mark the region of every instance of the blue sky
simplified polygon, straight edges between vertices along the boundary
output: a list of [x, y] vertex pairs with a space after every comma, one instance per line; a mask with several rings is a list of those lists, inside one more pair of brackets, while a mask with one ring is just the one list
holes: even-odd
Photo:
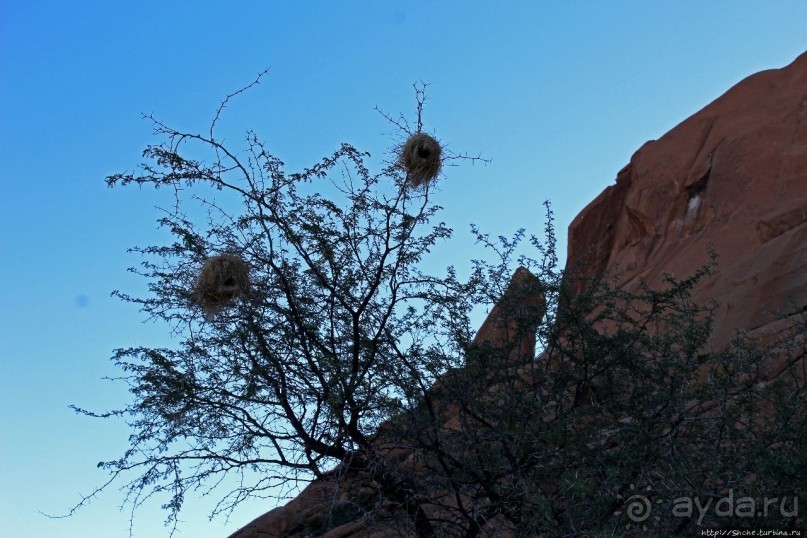
[[[429, 82], [425, 125], [456, 152], [482, 153], [491, 164], [447, 168], [436, 198], [456, 236], [437, 251], [430, 263], [463, 267], [481, 252], [468, 233], [470, 222], [493, 234], [509, 234], [521, 226], [540, 234], [544, 198], [553, 202], [565, 257], [565, 229], [576, 214], [607, 186], [643, 142], [657, 138], [751, 73], [786, 65], [807, 48], [807, 1], [501, 1], [184, 2], [0, 1], [0, 346], [0, 534], [6, 536], [127, 537], [130, 513], [118, 511], [122, 497], [114, 487], [70, 519], [49, 520], [39, 512], [61, 513], [106, 477], [94, 464], [121, 455], [129, 436], [125, 424], [78, 417], [69, 410], [69, 403], [100, 410], [123, 404], [128, 396], [124, 384], [101, 380], [118, 374], [107, 359], [115, 347], [170, 344], [167, 327], [144, 322], [138, 310], [109, 296], [115, 288], [134, 295], [145, 292], [145, 282], [125, 271], [140, 260], [125, 249], [166, 240], [165, 233], [154, 228], [163, 194], [135, 188], [107, 189], [105, 175], [135, 168], [145, 145], [156, 141], [141, 114], [149, 112], [177, 128], [200, 132], [208, 126], [220, 99], [271, 66], [262, 84], [227, 108], [221, 130], [236, 144], [246, 128], [254, 128], [291, 171], [313, 163], [346, 140], [380, 158], [390, 144], [389, 127], [372, 107], [395, 113], [414, 113], [413, 82]], [[274, 505], [265, 501], [243, 504], [228, 521], [206, 518], [216, 494], [188, 497], [179, 536], [224, 537]], [[133, 534], [140, 537], [167, 536], [158, 502], [147, 502], [135, 516]]]

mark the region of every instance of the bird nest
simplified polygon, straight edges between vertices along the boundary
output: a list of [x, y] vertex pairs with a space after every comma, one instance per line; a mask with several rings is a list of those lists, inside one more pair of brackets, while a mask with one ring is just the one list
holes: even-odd
[[204, 311], [207, 317], [214, 315], [223, 308], [233, 303], [236, 298], [244, 297], [250, 293], [249, 265], [238, 256], [230, 254], [223, 254], [208, 258], [205, 262], [195, 286], [195, 296], [196, 302]]
[[413, 189], [428, 183], [437, 177], [440, 171], [442, 163], [441, 158], [442, 149], [438, 141], [433, 137], [427, 134], [419, 132], [410, 136], [401, 148], [400, 155], [400, 162], [407, 174], [407, 182]]

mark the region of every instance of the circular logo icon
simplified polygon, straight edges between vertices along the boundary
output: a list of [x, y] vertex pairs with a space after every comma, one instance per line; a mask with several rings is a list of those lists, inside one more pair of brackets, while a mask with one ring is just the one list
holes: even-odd
[[645, 521], [650, 516], [651, 510], [651, 504], [648, 498], [642, 495], [634, 495], [627, 499], [627, 514], [631, 521], [639, 523]]

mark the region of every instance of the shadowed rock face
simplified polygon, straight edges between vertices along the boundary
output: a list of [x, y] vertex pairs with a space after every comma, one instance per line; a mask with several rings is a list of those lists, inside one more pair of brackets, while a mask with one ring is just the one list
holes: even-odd
[[[656, 141], [648, 142], [638, 150], [610, 186], [585, 208], [570, 226], [567, 269], [591, 276], [604, 272], [621, 274], [621, 281], [629, 291], [638, 291], [640, 278], [652, 286], [659, 286], [665, 272], [681, 279], [708, 262], [710, 247], [718, 254], [719, 274], [694, 293], [695, 300], [702, 303], [715, 298], [720, 303], [713, 339], [714, 349], [724, 349], [738, 329], [747, 329], [760, 336], [776, 331], [779, 317], [802, 312], [807, 305], [807, 106], [807, 52], [785, 68], [765, 71], [749, 77]], [[272, 537], [302, 535], [310, 522], [322, 517], [324, 503], [335, 507], [347, 488], [342, 484], [342, 494], [329, 482], [317, 481], [291, 502], [264, 515], [234, 534], [232, 538]], [[360, 521], [351, 521], [348, 514], [345, 522], [324, 534], [330, 538], [406, 536], [391, 526], [364, 526]], [[495, 308], [478, 332], [475, 343], [508, 343], [514, 330], [511, 322], [501, 320]], [[534, 352], [534, 340], [527, 336], [514, 347], [510, 358], [517, 362]], [[543, 294], [533, 294], [523, 300], [536, 313], [541, 313]], [[765, 379], [776, 377], [781, 369], [776, 365], [766, 365]], [[530, 274], [517, 271], [512, 283], [529, 282]], [[361, 490], [361, 477], [352, 478], [354, 490]]]

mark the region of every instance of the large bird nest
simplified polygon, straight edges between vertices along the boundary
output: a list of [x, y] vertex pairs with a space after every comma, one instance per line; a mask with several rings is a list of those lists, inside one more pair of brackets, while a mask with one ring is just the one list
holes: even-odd
[[438, 141], [428, 134], [418, 132], [409, 137], [400, 150], [400, 163], [406, 172], [408, 185], [415, 188], [428, 183], [437, 177], [442, 166], [441, 155], [442, 149]]
[[230, 254], [223, 254], [207, 258], [195, 286], [195, 301], [204, 311], [207, 317], [211, 317], [225, 307], [233, 303], [236, 298], [247, 296], [250, 292], [249, 265], [238, 256]]

